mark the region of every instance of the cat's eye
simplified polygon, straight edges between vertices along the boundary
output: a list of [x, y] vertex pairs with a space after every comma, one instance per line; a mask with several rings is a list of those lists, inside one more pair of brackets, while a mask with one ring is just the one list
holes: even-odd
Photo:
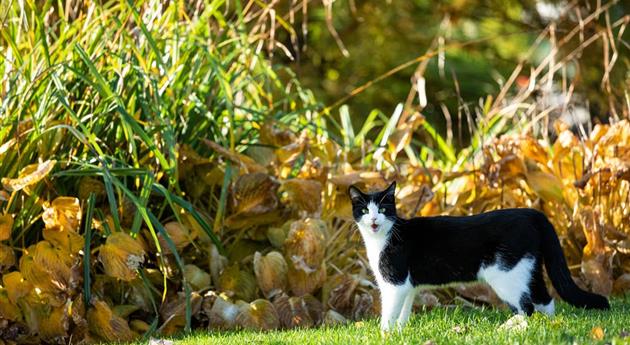
[[363, 208], [362, 211], [363, 214], [367, 214], [368, 213], [368, 209], [367, 208]]
[[386, 209], [383, 207], [382, 206], [379, 210], [380, 213], [385, 213]]

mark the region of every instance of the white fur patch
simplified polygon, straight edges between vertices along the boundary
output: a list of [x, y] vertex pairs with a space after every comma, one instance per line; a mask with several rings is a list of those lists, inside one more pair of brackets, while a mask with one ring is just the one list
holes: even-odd
[[535, 259], [531, 257], [524, 257], [513, 267], [508, 270], [504, 269], [499, 257], [494, 264], [486, 266], [482, 266], [479, 270], [477, 274], [478, 279], [485, 281], [491, 286], [501, 300], [509, 304], [516, 309], [519, 314], [523, 313], [520, 303], [522, 297], [529, 295], [529, 284], [532, 278], [532, 270], [534, 266]]
[[[368, 202], [367, 208], [368, 212], [361, 217], [357, 224], [363, 238], [370, 266], [376, 278], [377, 283], [380, 287], [384, 281], [379, 270], [379, 265], [380, 255], [386, 244], [393, 224], [391, 220], [387, 219], [384, 214], [378, 212], [378, 206], [372, 202]], [[372, 224], [377, 224], [377, 228], [375, 231], [372, 227]]]

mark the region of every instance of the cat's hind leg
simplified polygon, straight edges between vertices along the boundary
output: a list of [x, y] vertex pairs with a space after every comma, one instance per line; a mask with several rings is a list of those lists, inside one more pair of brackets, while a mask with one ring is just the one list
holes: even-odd
[[494, 264], [481, 267], [478, 273], [478, 277], [489, 284], [501, 300], [510, 306], [515, 313], [529, 315], [533, 313], [534, 307], [530, 294], [530, 283], [532, 279], [532, 274], [535, 262], [535, 258], [527, 256], [522, 258], [512, 267], [508, 268], [498, 259]]
[[555, 309], [554, 301], [550, 295], [548, 291], [543, 277], [541, 264], [537, 264], [535, 269], [533, 273], [532, 281], [530, 286], [531, 290], [531, 298], [534, 305], [535, 310], [548, 315], [553, 316]]
[[390, 331], [394, 326], [401, 313], [405, 300], [412, 288], [410, 283], [406, 282], [405, 284], [399, 285], [395, 285], [387, 283], [379, 284], [379, 287], [381, 295], [381, 320], [380, 325], [381, 331], [386, 332]]

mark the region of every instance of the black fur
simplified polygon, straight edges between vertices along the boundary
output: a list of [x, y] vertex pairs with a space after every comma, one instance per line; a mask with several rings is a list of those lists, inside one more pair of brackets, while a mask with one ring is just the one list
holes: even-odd
[[480, 267], [493, 264], [499, 256], [505, 269], [509, 270], [523, 258], [528, 256], [536, 259], [530, 286], [530, 294], [522, 298], [520, 307], [528, 314], [534, 311], [532, 303], [547, 305], [551, 300], [543, 279], [543, 261], [554, 286], [564, 300], [577, 307], [603, 309], [609, 308], [608, 300], [602, 296], [581, 290], [572, 280], [558, 239], [553, 227], [544, 214], [536, 210], [523, 208], [498, 210], [472, 216], [458, 217], [444, 216], [404, 219], [397, 217], [394, 194], [395, 184], [386, 190], [369, 194], [363, 193], [355, 187], [350, 187], [349, 193], [353, 204], [353, 215], [357, 221], [362, 217], [362, 210], [370, 200], [387, 209], [385, 215], [394, 222], [387, 244], [380, 255], [379, 270], [385, 281], [395, 285], [403, 284], [409, 272], [412, 285], [443, 285], [449, 283], [475, 281]]

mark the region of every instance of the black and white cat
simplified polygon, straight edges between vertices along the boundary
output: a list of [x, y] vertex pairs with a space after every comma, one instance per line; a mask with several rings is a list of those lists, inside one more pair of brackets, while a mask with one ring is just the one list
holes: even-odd
[[367, 194], [353, 186], [348, 189], [353, 208], [353, 215], [365, 243], [368, 259], [379, 288], [382, 302], [381, 329], [388, 332], [396, 323], [401, 329], [408, 320], [416, 292], [420, 288], [480, 280], [488, 283], [500, 298], [516, 313], [530, 315], [535, 310], [550, 315], [554, 314], [554, 302], [547, 291], [543, 277], [543, 262], [555, 289], [564, 300], [577, 307], [600, 309], [609, 309], [608, 300], [602, 296], [583, 291], [573, 282], [555, 230], [544, 214], [534, 209], [509, 209], [493, 211], [473, 216], [457, 217], [444, 216], [404, 219], [397, 217], [395, 199], [395, 182], [385, 190]]

